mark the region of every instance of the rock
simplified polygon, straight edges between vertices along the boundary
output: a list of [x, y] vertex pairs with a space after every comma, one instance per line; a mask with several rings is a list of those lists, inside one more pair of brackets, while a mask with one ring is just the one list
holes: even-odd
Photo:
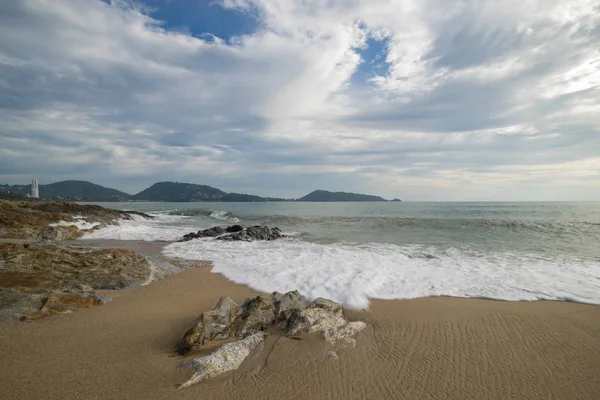
[[[190, 267], [206, 266], [206, 263], [186, 261], [162, 256], [147, 257], [132, 251], [115, 249], [105, 250], [80, 249], [52, 244], [30, 244], [26, 247], [20, 244], [0, 243], [0, 314], [5, 318], [18, 318], [38, 312], [48, 301], [44, 300], [43, 305], [39, 299], [48, 299], [51, 294], [59, 296], [77, 296], [71, 299], [64, 298], [58, 299], [66, 309], [72, 310], [79, 305], [84, 306], [101, 304], [90, 299], [96, 289], [109, 289], [113, 290], [147, 284], [170, 273], [182, 271]], [[52, 300], [47, 307], [49, 312], [43, 315], [55, 315], [51, 311], [59, 306], [52, 307]]]
[[104, 304], [103, 300], [95, 295], [91, 294], [58, 293], [57, 293], [52, 293], [46, 300], [44, 304], [39, 311], [22, 317], [22, 321], [28, 321], [43, 318], [50, 315], [54, 315], [70, 313], [80, 308], [87, 308], [99, 305]]
[[201, 230], [196, 233], [191, 232], [183, 236], [183, 238], [178, 242], [183, 242], [198, 238], [217, 237], [226, 233], [225, 229], [221, 227], [213, 227], [203, 230]]
[[274, 322], [280, 328], [285, 328], [291, 315], [304, 309], [309, 303], [305, 297], [297, 291], [292, 291], [283, 295], [275, 291], [271, 296], [275, 303]]
[[199, 231], [196, 233], [191, 232], [183, 236], [183, 238], [178, 242], [183, 242], [198, 238], [213, 237], [219, 240], [230, 241], [243, 241], [266, 240], [275, 240], [286, 236], [278, 227], [272, 228], [264, 226], [252, 226], [245, 229], [240, 225], [235, 225], [225, 228], [219, 227], [215, 227]]
[[[180, 387], [183, 388], [237, 368], [256, 345], [262, 341], [266, 335], [264, 331], [274, 324], [290, 337], [303, 333], [319, 332], [322, 338], [331, 344], [340, 343], [342, 347], [353, 346], [357, 343], [353, 337], [367, 325], [362, 321], [349, 322], [345, 319], [341, 305], [330, 300], [319, 298], [309, 304], [306, 298], [297, 291], [285, 293], [273, 292], [270, 296], [262, 295], [245, 300], [238, 314], [236, 305], [230, 298], [221, 298], [215, 308], [201, 315], [198, 319], [196, 325], [187, 331], [178, 347], [178, 353], [183, 354], [200, 349], [205, 340], [213, 339], [218, 340], [236, 336], [244, 339], [226, 344], [211, 355], [194, 359], [182, 364], [196, 370], [194, 376]], [[337, 353], [330, 351], [328, 356], [337, 358]]]
[[318, 298], [307, 307], [305, 309], [294, 312], [290, 317], [285, 332], [287, 336], [294, 336], [302, 332], [315, 332], [329, 329], [338, 328], [346, 324], [341, 305], [328, 299]]
[[231, 233], [233, 233], [241, 231], [244, 229], [241, 225], [234, 225], [226, 228], [226, 232]]
[[255, 332], [266, 330], [274, 321], [275, 306], [272, 298], [265, 295], [260, 295], [251, 299], [247, 299], [241, 308], [240, 314], [234, 322], [232, 327], [232, 331], [235, 336], [244, 337]]
[[284, 237], [282, 231], [278, 228], [270, 228], [266, 226], [252, 226], [244, 230], [238, 231], [234, 233], [227, 235], [220, 236], [216, 239], [220, 240], [233, 241], [237, 241], [274, 240]]
[[180, 365], [186, 367], [193, 369], [195, 372], [193, 376], [179, 387], [181, 389], [222, 374], [226, 372], [236, 370], [251, 352], [254, 349], [260, 344], [262, 344], [268, 333], [262, 332], [257, 332], [241, 340], [234, 342], [225, 344], [212, 354], [187, 361]]
[[323, 324], [316, 328], [321, 332], [321, 336], [328, 342], [333, 344], [343, 340], [350, 344], [353, 348], [356, 342], [353, 338], [357, 333], [363, 330], [366, 326], [365, 322], [357, 321], [352, 321], [354, 322], [349, 322], [339, 327], [332, 326], [328, 328], [327, 324]]
[[50, 227], [50, 224], [62, 223], [67, 224], [73, 224], [77, 222], [95, 223], [101, 226], [118, 223], [118, 219], [126, 219], [130, 220], [136, 217], [142, 217], [148, 219], [154, 218], [147, 214], [131, 211], [110, 210], [96, 205], [80, 205], [75, 203], [61, 202], [15, 201], [0, 200], [0, 237], [15, 239], [44, 240], [70, 240], [81, 236], [84, 232], [73, 226], [60, 226]]
[[344, 316], [342, 307], [338, 304], [330, 300], [318, 298], [305, 309], [296, 311], [290, 316], [285, 332], [289, 336], [295, 336], [302, 332], [312, 333], [313, 332], [319, 332], [321, 336], [330, 343], [335, 343], [342, 339], [351, 338], [367, 326], [362, 322], [347, 322]]
[[231, 333], [231, 326], [240, 311], [240, 307], [229, 297], [221, 297], [219, 301], [214, 309], [204, 313], [196, 320], [196, 324], [186, 332], [177, 349], [178, 353], [184, 355], [197, 350], [203, 345], [206, 340], [220, 340], [229, 338]]
[[34, 314], [40, 310], [44, 303], [46, 296], [45, 294], [27, 293], [23, 293], [18, 291], [14, 291], [6, 288], [0, 288], [0, 322], [3, 322], [21, 318], [26, 315]]
[[69, 240], [73, 240], [78, 238], [83, 235], [83, 232], [79, 230], [76, 226], [57, 226], [55, 227], [50, 227], [42, 231], [38, 236], [39, 239], [58, 241]]

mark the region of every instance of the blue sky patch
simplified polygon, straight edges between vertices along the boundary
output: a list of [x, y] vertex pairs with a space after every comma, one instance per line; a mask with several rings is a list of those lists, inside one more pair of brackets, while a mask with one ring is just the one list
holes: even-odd
[[147, 0], [146, 3], [151, 10], [149, 14], [152, 18], [163, 21], [162, 27], [167, 30], [187, 32], [197, 37], [209, 34], [228, 41], [233, 37], [255, 33], [260, 22], [255, 14], [239, 10], [223, 8], [213, 0]]
[[355, 72], [352, 78], [353, 83], [360, 84], [368, 83], [368, 81], [376, 76], [384, 76], [388, 74], [390, 65], [386, 60], [386, 58], [389, 46], [389, 38], [386, 37], [381, 39], [370, 37], [367, 40], [366, 47], [362, 48], [356, 49], [357, 53], [361, 56], [362, 61]]

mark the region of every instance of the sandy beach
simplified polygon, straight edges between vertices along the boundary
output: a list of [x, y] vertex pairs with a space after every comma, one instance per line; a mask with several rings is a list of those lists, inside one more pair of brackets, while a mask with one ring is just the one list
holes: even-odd
[[[191, 371], [176, 366], [186, 358], [174, 355], [175, 344], [199, 314], [213, 307], [220, 296], [231, 296], [237, 303], [255, 294], [251, 289], [233, 283], [205, 267], [173, 275], [144, 287], [107, 293], [114, 297], [111, 303], [70, 314], [27, 323], [17, 321], [0, 324], [0, 370], [2, 374], [1, 399], [279, 399], [283, 398], [318, 399], [597, 399], [600, 386], [600, 307], [566, 302], [505, 302], [477, 299], [435, 298], [395, 301], [372, 301], [369, 311], [347, 313], [350, 319], [366, 321], [369, 327], [359, 334], [357, 347], [339, 350], [338, 358], [328, 357], [329, 345], [310, 338], [298, 341], [281, 337], [268, 351], [247, 362], [235, 373], [182, 390], [176, 388], [191, 376]], [[145, 243], [145, 251], [152, 252], [161, 248]]]

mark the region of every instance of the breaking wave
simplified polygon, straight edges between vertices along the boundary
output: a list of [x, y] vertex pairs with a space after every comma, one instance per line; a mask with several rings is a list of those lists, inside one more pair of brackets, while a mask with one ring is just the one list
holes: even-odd
[[455, 248], [443, 249], [428, 246], [412, 245], [338, 243], [325, 245], [297, 240], [286, 240], [271, 242], [217, 242], [213, 240], [195, 240], [190, 242], [170, 244], [163, 252], [167, 255], [191, 259], [210, 259], [214, 264], [213, 272], [220, 273], [233, 281], [263, 292], [299, 290], [311, 298], [326, 297], [352, 308], [368, 308], [369, 298], [388, 299], [408, 299], [431, 296], [475, 297], [503, 300], [567, 300], [600, 305], [600, 260], [589, 260], [573, 257], [544, 257], [537, 255], [520, 255], [508, 253], [484, 253], [472, 250]]

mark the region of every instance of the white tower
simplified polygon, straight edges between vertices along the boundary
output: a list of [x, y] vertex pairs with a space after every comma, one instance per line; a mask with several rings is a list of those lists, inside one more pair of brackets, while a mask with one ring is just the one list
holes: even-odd
[[31, 194], [31, 198], [39, 198], [39, 190], [38, 181], [37, 179], [33, 179], [32, 181]]

